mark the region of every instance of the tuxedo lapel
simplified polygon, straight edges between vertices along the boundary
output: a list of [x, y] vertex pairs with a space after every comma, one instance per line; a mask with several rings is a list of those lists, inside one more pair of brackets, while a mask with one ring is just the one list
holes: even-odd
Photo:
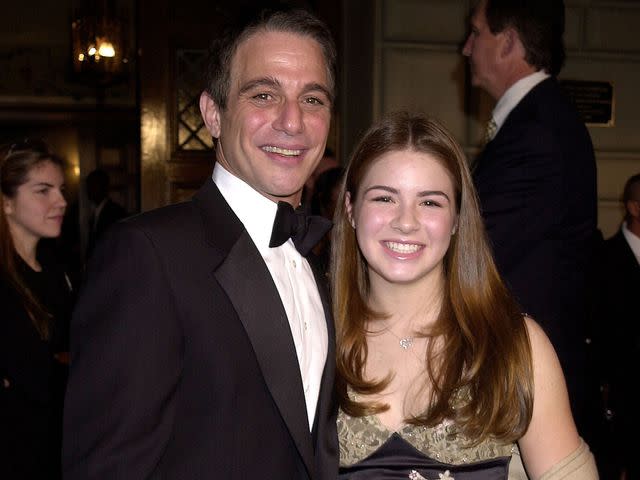
[[295, 442], [298, 449], [311, 473], [313, 453], [303, 392], [303, 387], [293, 340], [285, 311], [274, 283], [264, 262], [248, 234], [244, 232], [214, 274], [216, 278], [229, 297], [249, 337], [267, 385]]
[[213, 271], [216, 280], [225, 291], [247, 333], [268, 388], [288, 428], [308, 471], [313, 472], [313, 448], [310, 434], [302, 383], [295, 347], [284, 307], [272, 278], [259, 252], [248, 234], [213, 183], [213, 181], [195, 197], [203, 213], [203, 223], [209, 243], [227, 253]]

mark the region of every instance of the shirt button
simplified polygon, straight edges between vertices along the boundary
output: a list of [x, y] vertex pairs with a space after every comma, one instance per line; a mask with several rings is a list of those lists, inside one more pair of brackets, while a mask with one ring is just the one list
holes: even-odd
[[294, 268], [298, 267], [297, 266], [297, 264], [295, 260], [292, 260], [293, 269]]

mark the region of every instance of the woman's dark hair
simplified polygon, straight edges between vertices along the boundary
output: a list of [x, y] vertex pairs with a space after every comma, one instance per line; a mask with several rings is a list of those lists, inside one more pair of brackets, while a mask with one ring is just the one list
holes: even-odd
[[19, 187], [28, 181], [29, 173], [44, 162], [50, 162], [64, 169], [62, 159], [51, 152], [45, 142], [34, 140], [25, 140], [25, 141], [11, 145], [0, 161], [0, 188], [2, 196], [3, 208], [0, 208], [0, 273], [4, 281], [10, 285], [18, 294], [36, 329], [43, 339], [48, 338], [49, 332], [50, 316], [26, 286], [17, 270], [17, 253], [4, 208], [4, 199], [14, 198]]

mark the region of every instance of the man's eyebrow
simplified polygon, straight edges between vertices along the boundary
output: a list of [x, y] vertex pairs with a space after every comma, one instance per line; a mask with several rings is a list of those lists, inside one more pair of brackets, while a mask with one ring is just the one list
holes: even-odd
[[[240, 88], [239, 93], [241, 95], [249, 91], [262, 87], [281, 88], [281, 83], [276, 79], [272, 77], [260, 77], [247, 82]], [[313, 82], [303, 86], [302, 93], [307, 94], [311, 92], [320, 92], [324, 95], [331, 101], [333, 101], [333, 96], [327, 87], [321, 83]]]
[[305, 85], [303, 89], [303, 92], [307, 93], [311, 92], [318, 91], [322, 92], [330, 101], [333, 101], [333, 96], [332, 94], [327, 87], [319, 83], [312, 83]]
[[273, 88], [280, 87], [280, 83], [274, 78], [270, 77], [263, 77], [247, 81], [240, 89], [238, 93], [243, 94], [253, 89], [261, 87], [271, 87]]
[[44, 186], [52, 188], [54, 187], [54, 185], [47, 182], [41, 181], [43, 182], [39, 182], [31, 184], [32, 187], [40, 187]]

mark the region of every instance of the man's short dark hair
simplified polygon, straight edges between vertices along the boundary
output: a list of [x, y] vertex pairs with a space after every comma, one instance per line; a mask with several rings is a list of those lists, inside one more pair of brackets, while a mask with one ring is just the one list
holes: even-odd
[[109, 175], [104, 169], [96, 168], [87, 175], [85, 183], [87, 195], [90, 201], [95, 204], [98, 204], [108, 196], [110, 181]]
[[209, 54], [209, 59], [207, 68], [206, 89], [216, 104], [222, 109], [226, 109], [231, 80], [231, 64], [239, 45], [255, 34], [261, 32], [285, 32], [312, 38], [320, 45], [326, 64], [330, 91], [333, 97], [335, 88], [336, 70], [336, 47], [331, 33], [326, 25], [314, 15], [304, 10], [298, 9], [286, 10], [263, 10], [256, 16], [241, 20], [228, 27], [224, 33], [212, 43]]
[[87, 183], [95, 184], [97, 186], [106, 191], [109, 188], [110, 180], [108, 173], [104, 170], [99, 168], [96, 168], [87, 175], [86, 180]]
[[623, 202], [626, 206], [627, 201], [636, 201], [640, 202], [640, 173], [632, 176], [628, 179], [625, 185], [623, 193]]
[[563, 0], [486, 0], [486, 8], [485, 15], [490, 31], [494, 34], [504, 31], [507, 27], [512, 27], [517, 31], [525, 49], [525, 59], [527, 63], [539, 70], [544, 70], [555, 76], [560, 72], [566, 57], [563, 40], [565, 24], [565, 9]]

